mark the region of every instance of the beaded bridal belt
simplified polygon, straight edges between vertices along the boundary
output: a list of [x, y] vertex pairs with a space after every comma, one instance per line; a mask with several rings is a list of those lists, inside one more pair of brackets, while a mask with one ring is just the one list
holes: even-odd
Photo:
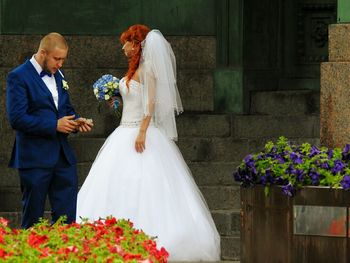
[[[119, 126], [128, 127], [139, 127], [142, 121], [143, 120], [137, 121], [125, 121], [123, 120], [121, 121]], [[149, 125], [155, 126], [154, 125], [154, 124], [153, 120], [152, 120]]]

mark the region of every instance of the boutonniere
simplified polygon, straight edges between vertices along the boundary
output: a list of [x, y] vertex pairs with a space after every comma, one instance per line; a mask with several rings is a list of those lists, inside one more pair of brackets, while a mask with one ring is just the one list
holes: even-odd
[[62, 85], [63, 89], [68, 90], [69, 88], [67, 81], [66, 82], [63, 78], [62, 83]]

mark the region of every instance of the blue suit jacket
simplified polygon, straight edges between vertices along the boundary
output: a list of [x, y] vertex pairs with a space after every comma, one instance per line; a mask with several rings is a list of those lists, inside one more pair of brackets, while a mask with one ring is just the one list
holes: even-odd
[[58, 71], [54, 74], [58, 90], [58, 109], [56, 109], [51, 93], [29, 60], [27, 61], [9, 73], [7, 80], [7, 106], [7, 112], [10, 123], [12, 127], [16, 132], [16, 137], [9, 166], [15, 168], [45, 168], [54, 167], [58, 160], [61, 148], [70, 164], [76, 164], [76, 157], [67, 140], [67, 135], [56, 131], [58, 118], [69, 115], [74, 115], [75, 111], [71, 105], [68, 92], [62, 86], [63, 77]]

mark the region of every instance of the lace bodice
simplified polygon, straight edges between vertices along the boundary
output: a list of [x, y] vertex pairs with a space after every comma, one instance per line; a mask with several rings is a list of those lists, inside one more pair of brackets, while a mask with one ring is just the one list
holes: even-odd
[[142, 103], [142, 91], [141, 93], [142, 84], [132, 79], [130, 80], [129, 85], [129, 89], [126, 85], [126, 79], [122, 78], [119, 83], [120, 94], [122, 95], [123, 101], [123, 108], [122, 117], [120, 125], [123, 126], [129, 126], [133, 127], [135, 126], [139, 126], [144, 116], [143, 112]]

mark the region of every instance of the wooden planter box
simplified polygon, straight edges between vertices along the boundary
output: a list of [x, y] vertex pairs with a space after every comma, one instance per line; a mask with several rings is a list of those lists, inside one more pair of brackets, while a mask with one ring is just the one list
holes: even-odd
[[350, 192], [342, 189], [332, 189], [325, 187], [306, 187], [297, 192], [296, 196], [291, 198], [284, 195], [281, 188], [277, 186], [271, 187], [269, 195], [265, 196], [263, 186], [258, 186], [251, 188], [241, 188], [241, 263], [252, 263], [256, 262], [267, 263], [293, 263], [330, 262], [345, 263], [350, 262], [349, 221]]

